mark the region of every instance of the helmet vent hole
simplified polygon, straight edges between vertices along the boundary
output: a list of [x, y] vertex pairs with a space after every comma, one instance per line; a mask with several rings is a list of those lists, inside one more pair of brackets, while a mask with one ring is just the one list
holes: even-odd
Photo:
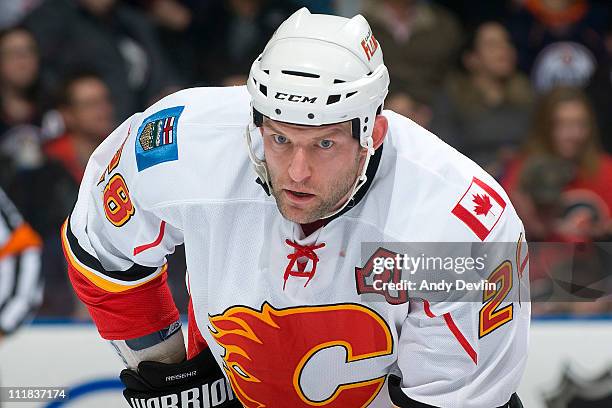
[[367, 132], [368, 127], [366, 126], [363, 127], [363, 132]]
[[275, 113], [278, 115], [282, 114], [281, 113], [281, 110], [279, 109], [275, 109]]
[[263, 70], [263, 72], [264, 72], [268, 75], [269, 75], [270, 71], [268, 70]]
[[314, 119], [315, 115], [313, 113], [309, 113], [308, 116], [309, 119]]
[[334, 79], [334, 84], [345, 83], [346, 81], [339, 79]]
[[339, 101], [341, 96], [342, 95], [336, 94], [338, 95], [331, 95], [329, 96], [327, 101], [327, 105], [330, 105], [335, 103]]
[[358, 92], [356, 91], [352, 92], [346, 94], [346, 98], [348, 98], [356, 94]]
[[296, 71], [284, 70], [280, 71], [284, 74], [288, 75], [304, 77], [313, 78], [320, 78], [320, 75], [311, 73]]
[[260, 90], [263, 95], [267, 96], [267, 87], [265, 85], [261, 84], [260, 85]]
[[367, 123], [368, 123], [369, 119], [368, 117], [365, 117], [364, 122]]

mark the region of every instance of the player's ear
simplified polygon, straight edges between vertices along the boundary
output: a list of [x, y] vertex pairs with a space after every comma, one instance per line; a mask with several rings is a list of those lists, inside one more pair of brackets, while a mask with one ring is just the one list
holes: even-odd
[[372, 135], [374, 149], [378, 149], [382, 144], [387, 133], [388, 127], [388, 121], [386, 117], [382, 115], [377, 115], [375, 119], [374, 127]]

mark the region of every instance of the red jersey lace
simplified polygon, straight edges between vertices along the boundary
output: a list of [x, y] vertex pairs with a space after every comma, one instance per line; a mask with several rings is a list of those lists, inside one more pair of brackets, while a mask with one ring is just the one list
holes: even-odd
[[[283, 289], [284, 291], [289, 276], [300, 277], [304, 277], [308, 278], [304, 286], [305, 288], [314, 276], [319, 258], [314, 251], [325, 246], [325, 243], [303, 246], [287, 239], [286, 240], [286, 245], [287, 244], [295, 249], [294, 253], [287, 255], [287, 257], [290, 261], [285, 270]], [[301, 262], [297, 259], [305, 257], [312, 261], [312, 269], [309, 271], [304, 271], [308, 262]], [[298, 271], [293, 271], [293, 267], [297, 264]]]

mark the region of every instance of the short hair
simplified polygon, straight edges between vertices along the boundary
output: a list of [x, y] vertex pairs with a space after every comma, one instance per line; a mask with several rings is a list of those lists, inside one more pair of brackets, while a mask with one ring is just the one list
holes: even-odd
[[35, 36], [31, 30], [24, 26], [20, 25], [15, 25], [17, 26], [12, 26], [7, 28], [1, 29], [0, 30], [0, 44], [10, 35], [17, 32], [23, 32], [28, 34], [32, 39], [38, 48], [38, 44]]
[[73, 88], [76, 83], [85, 80], [94, 79], [105, 83], [103, 77], [93, 70], [83, 69], [73, 71], [64, 77], [58, 89], [56, 100], [56, 105], [59, 107], [68, 107], [72, 105], [73, 101]]

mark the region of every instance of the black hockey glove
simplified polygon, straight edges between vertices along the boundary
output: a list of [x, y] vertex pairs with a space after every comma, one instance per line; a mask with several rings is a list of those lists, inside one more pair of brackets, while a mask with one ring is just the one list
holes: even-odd
[[126, 388], [123, 394], [131, 408], [160, 407], [178, 408], [187, 407], [213, 407], [218, 408], [243, 407], [231, 390], [231, 386], [226, 380], [210, 351], [206, 349], [193, 359], [176, 364], [170, 364], [148, 361], [141, 362], [138, 366], [138, 372], [130, 369], [125, 369], [120, 373], [120, 378]]

